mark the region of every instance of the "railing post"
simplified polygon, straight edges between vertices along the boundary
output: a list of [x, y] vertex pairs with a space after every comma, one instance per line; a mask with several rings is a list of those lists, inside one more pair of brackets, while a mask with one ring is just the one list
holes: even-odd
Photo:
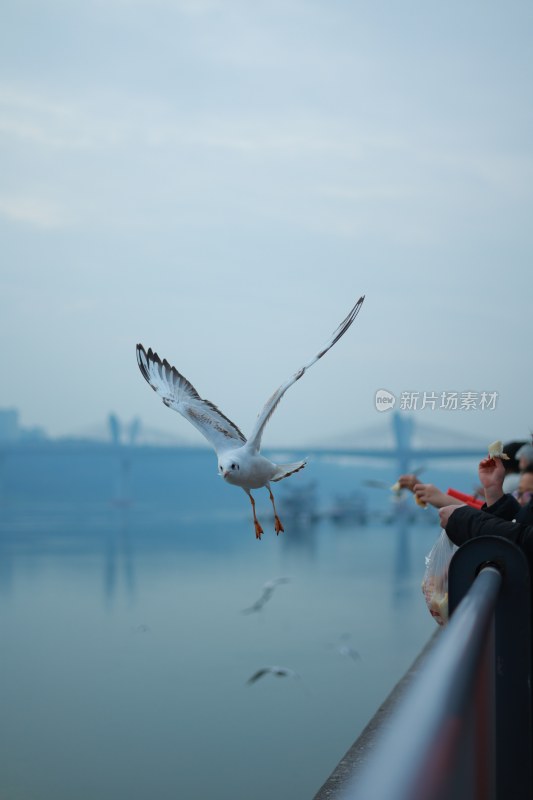
[[[491, 536], [474, 538], [460, 547], [451, 561], [449, 573], [449, 605], [451, 615], [470, 588], [481, 569], [488, 565], [495, 566], [502, 575], [502, 581], [494, 616], [493, 629], [487, 645], [482, 681], [476, 700], [475, 722], [476, 764], [485, 762], [487, 771], [477, 775], [477, 797], [501, 800], [530, 800], [533, 795], [533, 755], [531, 677], [531, 581], [528, 562], [524, 552], [506, 538]], [[488, 790], [493, 785], [496, 791]]]

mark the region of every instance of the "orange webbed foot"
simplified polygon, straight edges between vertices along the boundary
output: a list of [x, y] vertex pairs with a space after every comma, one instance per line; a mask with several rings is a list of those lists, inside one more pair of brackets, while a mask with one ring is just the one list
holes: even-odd
[[278, 516], [276, 514], [274, 519], [275, 525], [275, 530], [277, 536], [280, 532], [284, 532], [284, 528]]
[[255, 527], [255, 531], [256, 539], [260, 540], [263, 533], [264, 532], [259, 522], [256, 520], [254, 523]]

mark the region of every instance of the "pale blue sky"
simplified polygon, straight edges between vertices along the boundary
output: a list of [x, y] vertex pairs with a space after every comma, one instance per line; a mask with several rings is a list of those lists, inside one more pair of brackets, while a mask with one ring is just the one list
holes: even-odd
[[137, 340], [158, 350], [246, 432], [269, 394], [320, 347], [362, 292], [368, 297], [359, 318], [345, 338], [288, 393], [269, 425], [263, 444], [316, 441], [380, 421], [374, 406], [374, 391], [498, 391], [496, 411], [420, 412], [420, 420], [498, 438], [525, 437], [533, 426], [533, 397], [530, 365], [533, 233], [533, 75], [531, 51], [533, 8], [530, 2], [297, 2], [249, 2], [206, 0], [6, 0], [0, 11], [0, 332], [4, 347], [0, 407], [18, 407], [23, 425], [43, 425], [54, 435], [79, 432], [103, 420], [109, 411], [200, 441], [185, 421], [161, 405], [138, 374], [134, 351]]

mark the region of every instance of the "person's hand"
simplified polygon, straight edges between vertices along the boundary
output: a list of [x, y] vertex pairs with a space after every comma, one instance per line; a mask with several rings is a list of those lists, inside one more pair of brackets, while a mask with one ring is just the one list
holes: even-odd
[[479, 478], [482, 485], [485, 490], [488, 488], [501, 488], [505, 475], [505, 469], [502, 460], [499, 458], [485, 457], [480, 463], [478, 469]]
[[489, 506], [496, 502], [499, 498], [503, 496], [503, 482], [505, 475], [505, 469], [500, 458], [485, 457], [480, 463], [478, 469], [479, 478], [484, 490], [486, 502]]
[[400, 488], [409, 490], [413, 492], [415, 484], [417, 484], [419, 479], [416, 474], [404, 474], [399, 477], [397, 482]]
[[442, 507], [439, 511], [440, 523], [442, 528], [445, 529], [452, 514], [458, 507], [467, 505], [463, 503], [459, 505], [449, 505]]
[[462, 504], [460, 500], [455, 500], [432, 484], [425, 484], [417, 483], [414, 487], [414, 492], [417, 499], [436, 508], [441, 508], [445, 506], [454, 504], [457, 505]]

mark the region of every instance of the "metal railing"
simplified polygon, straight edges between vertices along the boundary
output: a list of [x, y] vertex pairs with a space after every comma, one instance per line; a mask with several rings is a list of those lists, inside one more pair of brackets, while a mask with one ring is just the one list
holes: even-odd
[[339, 800], [520, 800], [533, 797], [531, 707], [531, 600], [529, 567], [524, 553], [507, 539], [492, 536], [473, 539], [458, 549], [450, 564], [449, 583], [450, 620], [422, 665], [419, 674], [387, 724], [368, 759], [339, 796]]

